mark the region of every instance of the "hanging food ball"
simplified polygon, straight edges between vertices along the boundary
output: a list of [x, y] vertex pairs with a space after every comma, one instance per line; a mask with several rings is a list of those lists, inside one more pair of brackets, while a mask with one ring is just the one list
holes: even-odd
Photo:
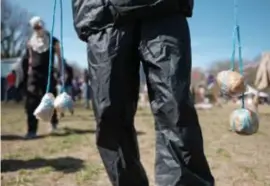
[[244, 77], [239, 73], [234, 71], [228, 70], [226, 71], [222, 71], [218, 73], [217, 78], [217, 82], [219, 87], [221, 91], [224, 95], [232, 96], [236, 96], [246, 91], [246, 86], [244, 82]]
[[250, 135], [251, 134], [256, 133], [259, 127], [259, 122], [258, 115], [253, 111], [251, 109], [241, 108], [242, 109], [237, 109], [233, 111], [230, 117], [230, 127], [232, 131], [242, 134]]
[[47, 122], [49, 122], [51, 119], [53, 115], [54, 111], [54, 99], [55, 101], [54, 95], [50, 93], [46, 93], [43, 97], [39, 105], [34, 112], [35, 117], [40, 120]]
[[73, 112], [73, 102], [71, 96], [69, 95], [65, 92], [62, 93], [56, 97], [55, 101], [54, 102], [54, 106], [57, 111], [61, 113], [62, 113], [67, 109], [71, 112]]

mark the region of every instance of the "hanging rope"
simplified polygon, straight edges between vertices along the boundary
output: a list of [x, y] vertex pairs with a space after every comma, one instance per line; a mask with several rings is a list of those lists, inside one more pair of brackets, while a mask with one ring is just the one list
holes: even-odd
[[[234, 21], [233, 38], [233, 48], [231, 60], [231, 69], [234, 70], [235, 70], [235, 56], [236, 46], [238, 49], [238, 57], [239, 71], [241, 75], [244, 75], [243, 65], [242, 54], [241, 40], [240, 35], [240, 27], [238, 23], [238, 4], [237, 0], [234, 0]], [[245, 104], [244, 93], [242, 95], [242, 108], [245, 108]]]
[[[52, 51], [53, 51], [53, 38], [55, 23], [56, 10], [57, 0], [54, 0], [53, 12], [52, 25], [50, 35], [50, 39], [49, 58], [49, 70], [47, 83], [46, 92], [47, 94], [50, 90], [51, 82], [52, 71], [53, 67], [53, 63], [54, 55]], [[64, 57], [63, 38], [63, 5], [62, 0], [60, 0], [60, 45], [61, 57], [61, 61], [58, 62], [62, 64], [61, 74], [61, 78], [62, 84], [61, 92], [65, 91], [65, 66]]]
[[60, 0], [60, 39], [61, 55], [61, 61], [62, 65], [61, 65], [62, 67], [61, 72], [62, 70], [61, 74], [62, 76], [61, 75], [62, 79], [62, 92], [65, 92], [65, 69], [64, 54], [64, 49], [63, 45], [64, 47], [63, 38], [63, 4], [62, 0]]
[[54, 56], [52, 52], [53, 46], [53, 37], [55, 22], [56, 6], [56, 0], [54, 0], [53, 14], [52, 23], [51, 31], [50, 36], [50, 43], [49, 52], [49, 56], [48, 77], [46, 91], [46, 93], [49, 93], [51, 85], [51, 80], [53, 65], [53, 60]]

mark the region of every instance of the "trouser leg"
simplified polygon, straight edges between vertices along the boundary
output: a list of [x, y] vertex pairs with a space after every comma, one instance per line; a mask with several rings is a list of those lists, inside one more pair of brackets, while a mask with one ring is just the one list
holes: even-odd
[[11, 86], [9, 89], [8, 94], [8, 100], [14, 101], [16, 97], [16, 90], [15, 86]]
[[38, 106], [40, 102], [41, 98], [42, 97], [32, 92], [29, 92], [29, 90], [26, 94], [26, 101], [25, 105], [27, 117], [27, 127], [28, 125], [27, 133], [30, 134], [36, 134], [37, 132], [38, 125], [38, 121], [34, 115], [35, 114], [33, 114], [35, 110]]
[[27, 116], [28, 130], [28, 134], [36, 134], [38, 127], [38, 121], [34, 115], [34, 112], [35, 110], [38, 106], [39, 105], [43, 95], [43, 92], [42, 85], [45, 85], [45, 83], [35, 76], [38, 74], [34, 73], [32, 75], [29, 75], [28, 79], [27, 77], [27, 86], [26, 101], [25, 105]]
[[148, 181], [144, 170], [140, 160], [136, 134], [134, 126], [134, 117], [137, 107], [139, 84], [139, 65], [138, 54], [136, 33], [134, 25], [129, 25], [120, 29], [109, 28], [89, 37], [88, 50], [88, 57], [93, 103], [93, 107], [97, 123], [97, 132], [96, 141], [99, 152], [111, 182], [115, 186], [148, 186]]
[[190, 38], [188, 24], [186, 19], [179, 14], [159, 20], [150, 22], [143, 22], [142, 26], [140, 50], [143, 57], [143, 64], [147, 79], [148, 89], [150, 101], [156, 124], [156, 157], [155, 170], [157, 186], [210, 186], [214, 185], [214, 180], [211, 174], [204, 152], [202, 135], [196, 111], [190, 97], [189, 90], [190, 85], [191, 59]]

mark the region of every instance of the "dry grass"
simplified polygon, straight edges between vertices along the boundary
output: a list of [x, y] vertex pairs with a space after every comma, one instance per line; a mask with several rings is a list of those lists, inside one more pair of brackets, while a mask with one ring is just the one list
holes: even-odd
[[[25, 117], [22, 105], [7, 104], [9, 105], [2, 104], [2, 152], [2, 170], [1, 182], [3, 186], [93, 186], [110, 186], [96, 149], [94, 139], [95, 125], [92, 112], [78, 107], [74, 116], [67, 116], [61, 120], [60, 130], [58, 134], [53, 136], [48, 135], [48, 124], [40, 123], [39, 134], [42, 136], [38, 139], [26, 141], [21, 138], [25, 132]], [[227, 106], [223, 108], [206, 111], [199, 111], [200, 120], [204, 136], [206, 154], [215, 177], [218, 186], [270, 186], [270, 108], [266, 106], [260, 107], [260, 129], [257, 134], [250, 136], [241, 136], [228, 131], [228, 118], [233, 106]], [[143, 163], [147, 171], [152, 186], [154, 179], [154, 139], [155, 141], [153, 119], [149, 110], [139, 110], [136, 119], [136, 126], [138, 131], [140, 131], [139, 140]]]

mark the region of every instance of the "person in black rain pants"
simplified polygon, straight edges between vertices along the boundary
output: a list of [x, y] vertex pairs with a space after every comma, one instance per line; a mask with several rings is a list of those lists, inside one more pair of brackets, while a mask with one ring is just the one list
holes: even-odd
[[71, 96], [73, 95], [73, 89], [72, 85], [73, 75], [73, 70], [72, 66], [68, 64], [66, 60], [65, 59], [65, 63], [63, 68], [65, 68], [65, 85], [67, 93]]
[[134, 117], [137, 107], [139, 84], [139, 71], [140, 61], [142, 61], [147, 80], [148, 92], [152, 111], [155, 119], [156, 141], [156, 151], [155, 178], [157, 186], [214, 186], [214, 180], [204, 153], [202, 133], [200, 128], [197, 114], [190, 96], [191, 52], [190, 35], [187, 18], [192, 16], [193, 2], [192, 0], [85, 0], [72, 0], [74, 25], [79, 38], [87, 43], [89, 68], [94, 110], [97, 123], [97, 130], [96, 143], [112, 185], [117, 186], [149, 186], [148, 180], [140, 159], [134, 123]]
[[[28, 49], [27, 53], [29, 62], [28, 64], [27, 81], [26, 105], [25, 105], [27, 116], [28, 132], [27, 130], [26, 138], [32, 138], [36, 137], [37, 129], [38, 125], [38, 121], [33, 114], [35, 110], [38, 106], [42, 98], [46, 92], [46, 88], [48, 75], [49, 71], [48, 69], [49, 63], [49, 55], [50, 35], [43, 27], [43, 22], [40, 17], [35, 16], [30, 20], [30, 24], [34, 31], [28, 42]], [[57, 39], [53, 37], [53, 51], [52, 59], [54, 59], [54, 55], [57, 54], [59, 67], [61, 71], [60, 45]], [[51, 82], [50, 92], [56, 96], [57, 91], [56, 90], [56, 79], [54, 75], [52, 75]], [[56, 111], [51, 119], [52, 131], [56, 129], [58, 122]], [[51, 74], [54, 74], [53, 69]]]

